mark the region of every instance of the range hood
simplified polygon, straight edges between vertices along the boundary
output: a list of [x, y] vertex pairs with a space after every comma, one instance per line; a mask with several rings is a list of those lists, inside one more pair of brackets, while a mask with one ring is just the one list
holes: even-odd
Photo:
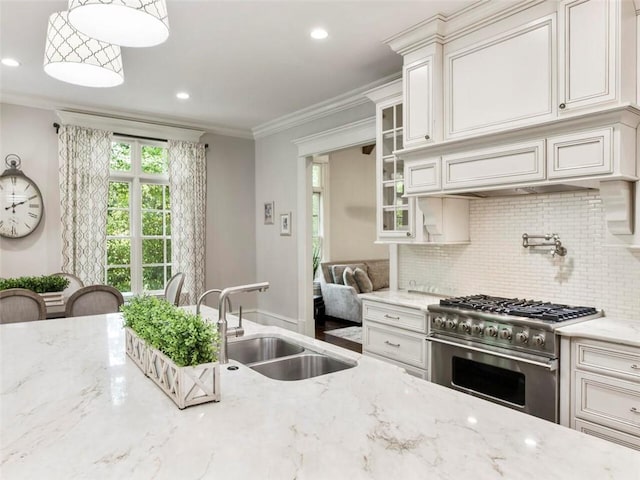
[[459, 193], [455, 194], [456, 197], [475, 198], [483, 198], [507, 196], [518, 196], [536, 194], [554, 193], [575, 191], [592, 190], [598, 189], [598, 185], [589, 186], [581, 185], [559, 184], [547, 185], [514, 187], [499, 189]]

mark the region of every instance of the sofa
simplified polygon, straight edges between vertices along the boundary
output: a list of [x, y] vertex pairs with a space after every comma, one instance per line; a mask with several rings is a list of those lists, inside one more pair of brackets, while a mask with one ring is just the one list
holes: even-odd
[[331, 262], [321, 262], [321, 272], [320, 281], [323, 300], [326, 315], [362, 324], [362, 302], [361, 295], [373, 291], [385, 290], [389, 288], [389, 259], [376, 259], [374, 260], [362, 260]]

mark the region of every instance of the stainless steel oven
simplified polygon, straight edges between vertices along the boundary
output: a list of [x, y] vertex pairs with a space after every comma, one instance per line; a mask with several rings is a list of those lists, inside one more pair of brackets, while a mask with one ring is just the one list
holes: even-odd
[[431, 342], [431, 381], [502, 405], [514, 409], [558, 423], [558, 366], [556, 360], [530, 355], [525, 356], [521, 355], [515, 356], [510, 353], [488, 348], [476, 348], [469, 342], [452, 342], [437, 336], [432, 336], [427, 339]]
[[430, 373], [432, 382], [491, 401], [498, 404], [554, 422], [558, 423], [559, 361], [559, 344], [554, 331], [557, 327], [601, 316], [602, 313], [591, 307], [573, 307], [545, 302], [476, 295], [441, 300], [440, 304], [428, 306], [430, 332], [427, 339], [431, 345]]

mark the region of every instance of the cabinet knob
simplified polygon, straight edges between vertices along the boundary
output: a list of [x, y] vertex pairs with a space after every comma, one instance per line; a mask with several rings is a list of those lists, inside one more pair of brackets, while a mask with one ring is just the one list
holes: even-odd
[[409, 237], [413, 236], [412, 235], [411, 232], [406, 232], [406, 236]]
[[559, 106], [560, 109], [564, 109], [566, 108], [566, 104], [565, 103], [561, 103]]
[[424, 136], [425, 140], [429, 140], [430, 138], [430, 134], [429, 136], [428, 134]]

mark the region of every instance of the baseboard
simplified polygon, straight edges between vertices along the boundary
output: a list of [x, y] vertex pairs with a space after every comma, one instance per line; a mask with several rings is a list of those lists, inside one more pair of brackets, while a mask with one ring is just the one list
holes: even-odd
[[263, 325], [277, 326], [283, 328], [293, 331], [298, 331], [299, 323], [294, 319], [259, 309], [252, 309], [251, 311], [243, 312], [243, 317], [249, 320], [257, 323]]

